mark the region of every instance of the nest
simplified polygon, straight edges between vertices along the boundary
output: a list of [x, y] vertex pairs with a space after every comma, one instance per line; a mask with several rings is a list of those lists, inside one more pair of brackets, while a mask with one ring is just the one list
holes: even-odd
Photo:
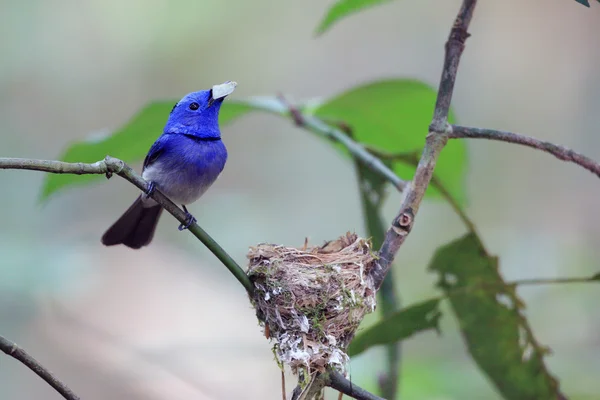
[[296, 375], [300, 370], [308, 372], [323, 371], [330, 365], [344, 372], [348, 359], [346, 349], [365, 314], [374, 311], [376, 303], [374, 286], [368, 275], [377, 257], [372, 253], [370, 242], [350, 233], [320, 247], [298, 249], [279, 245], [263, 244], [250, 248], [248, 255], [249, 263], [248, 274], [256, 289], [251, 299], [267, 337], [275, 341], [274, 352], [281, 368], [287, 364]]

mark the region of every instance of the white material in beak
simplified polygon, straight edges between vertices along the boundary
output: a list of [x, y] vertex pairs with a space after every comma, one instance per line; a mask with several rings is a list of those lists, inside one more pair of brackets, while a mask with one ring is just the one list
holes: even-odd
[[215, 101], [216, 100], [220, 99], [232, 93], [237, 85], [237, 82], [232, 81], [228, 81], [222, 84], [212, 86], [212, 97]]

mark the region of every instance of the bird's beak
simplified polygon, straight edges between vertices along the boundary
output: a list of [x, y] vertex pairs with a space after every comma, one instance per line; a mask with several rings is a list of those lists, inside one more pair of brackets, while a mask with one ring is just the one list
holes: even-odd
[[234, 92], [236, 85], [237, 87], [237, 82], [231, 81], [226, 82], [218, 85], [214, 85], [211, 90], [211, 102], [222, 99]]

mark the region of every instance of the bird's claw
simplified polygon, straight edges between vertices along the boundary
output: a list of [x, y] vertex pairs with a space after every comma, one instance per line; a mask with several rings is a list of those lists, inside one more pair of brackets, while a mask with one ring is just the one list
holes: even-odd
[[155, 191], [156, 187], [156, 185], [154, 182], [150, 181], [147, 188], [145, 192], [147, 196], [151, 196]]
[[178, 227], [179, 231], [182, 231], [187, 229], [193, 224], [197, 222], [196, 218], [193, 215], [186, 211], [186, 222], [179, 225], [181, 226]]

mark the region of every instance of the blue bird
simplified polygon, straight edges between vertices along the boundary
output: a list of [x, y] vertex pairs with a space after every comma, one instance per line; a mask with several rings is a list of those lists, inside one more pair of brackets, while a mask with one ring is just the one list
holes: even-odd
[[181, 99], [173, 108], [164, 128], [164, 132], [152, 145], [143, 163], [142, 177], [151, 183], [147, 193], [142, 193], [129, 208], [102, 236], [102, 243], [107, 246], [122, 244], [133, 249], [138, 249], [149, 244], [152, 239], [160, 216], [163, 208], [148, 196], [156, 187], [174, 202], [182, 205], [188, 217], [186, 224], [180, 225], [179, 230], [187, 229], [195, 220], [185, 206], [199, 199], [215, 181], [223, 170], [227, 159], [227, 150], [221, 139], [218, 118], [222, 103], [227, 95], [231, 94], [237, 84], [233, 81], [219, 85], [215, 85], [212, 89], [190, 93]]

